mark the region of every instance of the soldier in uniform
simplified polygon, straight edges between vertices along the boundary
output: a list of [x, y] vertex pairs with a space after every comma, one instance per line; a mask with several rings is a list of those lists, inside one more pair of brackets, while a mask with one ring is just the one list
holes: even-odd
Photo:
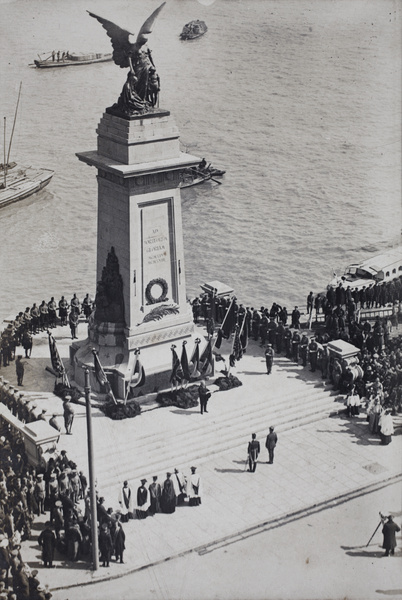
[[59, 309], [59, 317], [61, 321], [61, 326], [67, 325], [68, 307], [68, 303], [65, 299], [63, 295], [58, 303]]
[[36, 303], [34, 303], [31, 309], [32, 325], [32, 332], [35, 334], [39, 332], [40, 320], [40, 313], [39, 309], [36, 305]]
[[71, 311], [75, 311], [79, 316], [80, 312], [80, 303], [75, 293], [74, 292], [73, 298], [72, 298], [70, 303]]
[[306, 334], [303, 334], [301, 340], [299, 348], [299, 349], [300, 354], [302, 361], [303, 368], [307, 366], [308, 349], [308, 345], [309, 343], [308, 338]]
[[315, 338], [313, 336], [310, 341], [308, 348], [309, 360], [312, 372], [315, 372], [317, 364], [318, 350], [318, 345]]
[[300, 335], [296, 329], [293, 333], [292, 342], [292, 357], [295, 362], [298, 363], [299, 359], [299, 347], [301, 339]]
[[259, 333], [259, 329], [260, 321], [261, 317], [258, 310], [253, 311], [251, 327], [252, 329], [252, 333], [255, 341], [258, 341]]
[[23, 356], [19, 355], [18, 354], [17, 359], [15, 364], [17, 377], [18, 385], [19, 386], [23, 386], [23, 379], [24, 375], [25, 363], [21, 360]]
[[77, 334], [76, 336], [77, 330], [77, 328], [79, 320], [79, 314], [76, 309], [71, 308], [71, 310], [69, 314], [69, 324], [71, 332], [71, 338], [74, 339], [78, 339]]
[[287, 358], [291, 358], [292, 346], [292, 332], [289, 328], [285, 328], [284, 337], [285, 349]]
[[274, 355], [274, 351], [272, 347], [272, 344], [268, 343], [265, 352], [265, 357], [267, 372], [268, 375], [271, 374], [272, 370]]
[[57, 317], [57, 305], [54, 299], [54, 297], [50, 297], [52, 298], [48, 304], [48, 324], [50, 328], [52, 328], [56, 327]]
[[40, 317], [40, 327], [41, 331], [44, 331], [48, 326], [48, 307], [45, 301], [43, 300], [39, 307]]
[[300, 327], [300, 311], [298, 310], [298, 306], [295, 306], [294, 310], [292, 312], [292, 328], [299, 329]]

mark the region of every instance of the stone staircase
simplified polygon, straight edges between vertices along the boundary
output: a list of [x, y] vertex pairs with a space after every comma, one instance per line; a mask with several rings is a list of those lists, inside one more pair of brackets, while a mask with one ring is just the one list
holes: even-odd
[[[249, 356], [244, 362], [244, 373], [238, 372], [243, 385], [228, 392], [214, 392], [209, 403], [209, 414], [201, 415], [198, 408], [183, 410], [173, 407], [163, 408], [143, 414], [132, 420], [113, 422], [103, 420], [101, 437], [109, 440], [107, 444], [99, 444], [100, 437], [96, 432], [96, 471], [99, 490], [108, 495], [125, 479], [136, 480], [146, 477], [149, 481], [154, 473], [162, 477], [166, 471], [175, 467], [188, 469], [190, 463], [198, 465], [216, 454], [242, 447], [244, 454], [252, 432], [256, 432], [263, 446], [270, 425], [274, 425], [278, 433], [322, 419], [343, 409], [343, 397], [322, 382], [320, 373], [312, 374], [281, 356], [276, 359], [274, 373], [268, 377], [262, 368], [260, 375], [255, 374], [256, 361], [261, 364], [261, 357]], [[253, 365], [253, 372], [249, 375], [247, 362]], [[285, 382], [283, 371], [287, 371], [288, 375]]]

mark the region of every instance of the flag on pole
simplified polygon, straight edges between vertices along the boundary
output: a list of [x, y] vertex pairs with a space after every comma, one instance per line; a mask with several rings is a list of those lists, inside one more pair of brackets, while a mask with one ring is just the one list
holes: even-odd
[[48, 331], [48, 336], [49, 346], [52, 368], [57, 377], [61, 377], [63, 385], [67, 387], [70, 387], [69, 379], [66, 373], [65, 368], [60, 356], [57, 348], [55, 339], [52, 334]]
[[229, 339], [232, 332], [235, 326], [236, 320], [236, 308], [235, 299], [233, 298], [222, 323], [221, 328], [223, 338]]
[[215, 348], [220, 349], [223, 337], [222, 331], [221, 327], [218, 331], [214, 346]]
[[183, 373], [183, 377], [185, 381], [190, 381], [191, 377], [188, 360], [186, 348], [187, 341], [184, 340], [182, 344], [181, 364], [181, 368]]
[[175, 348], [177, 347], [173, 344], [171, 347], [172, 355], [172, 371], [170, 377], [170, 381], [172, 384], [176, 384], [181, 382], [183, 377], [183, 373], [181, 367], [180, 361], [177, 354]]
[[202, 354], [200, 358], [201, 370], [201, 374], [204, 376], [210, 376], [213, 372], [213, 366], [212, 343], [212, 339], [209, 339], [207, 345]]
[[95, 349], [91, 349], [94, 356], [94, 369], [96, 378], [100, 385], [105, 389], [106, 393], [110, 395], [116, 405], [117, 403], [115, 397], [112, 390], [111, 385], [103, 368], [100, 362], [97, 351]]
[[145, 382], [145, 371], [139, 357], [140, 351], [137, 347], [134, 351], [134, 361], [131, 373], [128, 379], [126, 392], [125, 399], [125, 403], [127, 402], [128, 396], [131, 389], [142, 386]]
[[190, 360], [191, 369], [190, 372], [191, 378], [198, 378], [200, 375], [200, 364], [199, 349], [199, 345], [201, 341], [200, 338], [196, 338], [195, 342], [195, 346]]

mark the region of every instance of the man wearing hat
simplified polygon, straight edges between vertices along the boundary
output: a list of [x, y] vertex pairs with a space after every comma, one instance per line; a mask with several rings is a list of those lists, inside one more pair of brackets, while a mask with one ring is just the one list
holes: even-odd
[[25, 362], [22, 361], [22, 355], [18, 355], [17, 358], [15, 365], [16, 369], [17, 378], [18, 386], [23, 386], [23, 381], [25, 365]]
[[247, 451], [248, 455], [249, 472], [255, 472], [260, 451], [260, 442], [256, 439], [256, 435], [254, 432], [252, 435], [252, 440], [249, 442]]
[[309, 361], [310, 363], [312, 373], [313, 372], [315, 372], [317, 365], [317, 361], [319, 347], [314, 336], [310, 341], [308, 348]]
[[274, 355], [274, 351], [271, 343], [268, 343], [265, 352], [265, 357], [267, 372], [268, 375], [271, 374], [272, 370]]
[[145, 486], [145, 483], [148, 481], [145, 479], [141, 479], [141, 484], [137, 490], [137, 502], [136, 515], [138, 519], [145, 519], [148, 514], [149, 503], [148, 498], [148, 491]]
[[54, 524], [55, 532], [57, 541], [61, 540], [60, 539], [60, 531], [64, 529], [64, 528], [63, 505], [61, 501], [57, 500], [54, 505], [54, 507], [52, 512], [52, 516]]
[[269, 433], [267, 436], [265, 445], [268, 451], [269, 456], [269, 460], [268, 464], [273, 464], [274, 460], [274, 450], [276, 446], [278, 440], [277, 435], [274, 431], [274, 427], [270, 425], [269, 429]]
[[42, 548], [42, 559], [45, 567], [53, 568], [54, 551], [56, 543], [56, 539], [55, 535], [52, 530], [50, 522], [46, 522], [44, 530], [40, 534], [38, 539], [38, 543]]
[[161, 499], [161, 504], [162, 512], [169, 514], [175, 512], [176, 506], [176, 496], [173, 483], [171, 479], [171, 473], [167, 471], [166, 476], [166, 480], [164, 481]]
[[[385, 556], [394, 555], [395, 551], [396, 543], [396, 533], [400, 531], [400, 527], [393, 521], [393, 517], [391, 514], [387, 517], [380, 516], [384, 524], [382, 529], [383, 537], [383, 546], [382, 546], [385, 550]], [[386, 522], [383, 521], [387, 518]]]
[[74, 418], [74, 409], [71, 403], [71, 396], [67, 395], [64, 400], [63, 404], [63, 408], [64, 420], [66, 432], [69, 435], [71, 435], [71, 431]]

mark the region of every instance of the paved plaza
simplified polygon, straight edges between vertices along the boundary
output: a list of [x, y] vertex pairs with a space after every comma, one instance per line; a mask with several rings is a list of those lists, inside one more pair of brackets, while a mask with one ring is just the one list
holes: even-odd
[[[152, 402], [138, 418], [111, 422], [96, 407], [93, 411], [95, 462], [99, 493], [106, 497], [106, 506], [118, 508], [118, 486], [127, 478], [134, 492], [140, 484], [140, 478], [146, 477], [149, 485], [155, 473], [162, 485], [167, 470], [177, 467], [189, 477], [191, 465], [196, 465], [202, 479], [202, 503], [199, 507], [179, 506], [174, 514], [157, 514], [144, 520], [134, 520], [124, 525], [127, 546], [123, 565], [114, 563], [93, 573], [86, 562], [68, 563], [63, 556], [57, 556], [54, 570], [42, 569], [37, 539], [41, 528], [40, 520], [34, 524], [32, 539], [24, 543], [23, 556], [32, 568], [40, 568], [40, 580], [54, 591], [114, 578], [195, 551], [201, 555], [304, 517], [322, 509], [385, 487], [401, 479], [401, 431], [398, 418], [395, 436], [389, 446], [381, 446], [378, 437], [370, 434], [365, 414], [349, 419], [344, 414], [344, 399], [322, 380], [319, 372], [313, 373], [282, 357], [277, 357], [272, 375], [266, 376], [262, 347], [252, 341], [245, 356], [237, 365], [237, 375], [243, 383], [241, 387], [224, 392], [213, 391], [207, 414], [201, 415], [198, 407], [182, 411], [174, 407], [158, 408]], [[32, 358], [27, 362], [23, 393], [35, 395], [38, 408], [46, 407], [49, 414], [62, 414], [62, 401], [52, 394], [54, 379], [44, 368], [50, 364], [46, 333], [35, 338]], [[86, 472], [87, 466], [85, 406], [77, 406], [72, 436], [61, 435], [59, 445]], [[262, 446], [256, 473], [246, 472], [246, 445], [255, 430]], [[269, 464], [264, 442], [270, 425], [275, 425], [279, 438], [273, 466]], [[70, 339], [67, 328], [57, 328], [54, 333], [61, 356], [67, 364]], [[15, 383], [15, 368], [13, 364], [1, 373], [11, 383]], [[85, 336], [85, 324], [79, 324], [79, 336]], [[88, 598], [94, 597], [88, 587]], [[387, 507], [396, 511], [401, 507]]]

